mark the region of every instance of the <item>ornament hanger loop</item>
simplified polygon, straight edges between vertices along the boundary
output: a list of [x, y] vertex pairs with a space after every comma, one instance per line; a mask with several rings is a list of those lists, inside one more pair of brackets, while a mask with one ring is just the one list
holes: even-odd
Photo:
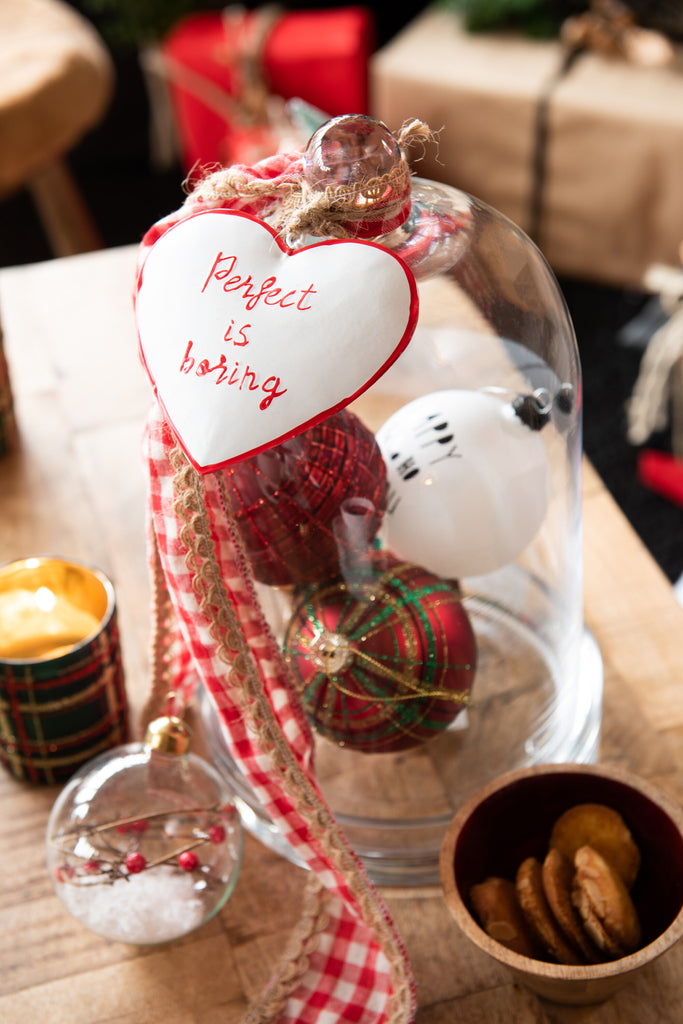
[[544, 388], [539, 388], [530, 394], [518, 396], [512, 403], [515, 413], [531, 430], [540, 430], [549, 420], [553, 406], [553, 399], [548, 390]]
[[555, 407], [561, 412], [566, 413], [571, 410], [573, 391], [571, 385], [564, 385], [560, 387], [555, 394], [545, 387], [539, 387], [529, 394], [519, 394], [512, 400], [512, 406], [517, 416], [532, 430], [540, 430], [549, 420]]
[[551, 412], [553, 405], [553, 398], [551, 392], [546, 388], [538, 387], [532, 394], [539, 415], [547, 415]]

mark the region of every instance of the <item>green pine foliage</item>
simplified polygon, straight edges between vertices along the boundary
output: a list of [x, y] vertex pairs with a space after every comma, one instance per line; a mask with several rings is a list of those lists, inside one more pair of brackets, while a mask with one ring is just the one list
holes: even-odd
[[158, 41], [184, 16], [197, 11], [223, 7], [223, 3], [213, 0], [80, 0], [82, 11], [94, 21], [105, 40], [116, 50], [136, 50], [144, 46]]
[[547, 37], [556, 35], [561, 21], [556, 4], [545, 0], [442, 0], [445, 7], [462, 15], [465, 26], [470, 32], [482, 32], [505, 29], [514, 29], [536, 37]]

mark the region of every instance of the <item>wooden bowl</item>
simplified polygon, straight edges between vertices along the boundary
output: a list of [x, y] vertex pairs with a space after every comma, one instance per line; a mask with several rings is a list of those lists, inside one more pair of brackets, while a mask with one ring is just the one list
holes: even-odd
[[[604, 1000], [677, 942], [683, 933], [683, 812], [679, 806], [649, 782], [616, 768], [568, 764], [538, 766], [510, 772], [489, 784], [463, 805], [448, 828], [441, 850], [440, 872], [445, 901], [458, 926], [476, 946], [512, 971], [519, 981], [544, 998], [563, 1004], [590, 1004]], [[469, 906], [470, 887], [491, 875], [514, 879], [519, 864], [528, 856], [544, 859], [553, 822], [569, 807], [586, 802], [607, 804], [621, 813], [641, 852], [642, 863], [631, 894], [642, 924], [643, 944], [635, 953], [613, 961], [589, 966], [569, 966], [533, 959], [516, 953], [489, 937], [473, 916]]]

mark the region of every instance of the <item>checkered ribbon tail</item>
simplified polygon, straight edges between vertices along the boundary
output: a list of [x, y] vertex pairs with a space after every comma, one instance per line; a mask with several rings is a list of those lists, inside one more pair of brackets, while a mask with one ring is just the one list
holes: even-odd
[[[233, 759], [261, 805], [310, 872], [307, 904], [297, 931], [279, 969], [243, 1024], [271, 1021], [280, 1024], [338, 1024], [341, 1020], [361, 1024], [408, 1024], [415, 1015], [415, 991], [405, 950], [386, 908], [319, 791], [312, 770], [312, 739], [285, 663], [263, 615], [220, 491], [220, 474], [196, 474], [178, 448], [157, 404], [152, 406], [144, 439], [149, 478], [150, 569], [162, 572], [176, 622], [176, 640], [189, 652], [194, 671], [211, 697]], [[271, 173], [288, 173], [286, 156], [266, 162]], [[163, 231], [159, 224], [144, 238], [142, 254]], [[178, 218], [167, 218], [163, 230]]]

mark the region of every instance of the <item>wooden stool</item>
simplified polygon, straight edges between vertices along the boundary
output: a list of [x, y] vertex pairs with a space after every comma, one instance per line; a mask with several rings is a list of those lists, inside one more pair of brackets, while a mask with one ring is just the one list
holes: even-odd
[[55, 256], [63, 256], [102, 248], [101, 238], [64, 158], [68, 152], [101, 118], [113, 93], [114, 75], [113, 62], [93, 26], [71, 7], [60, 0], [0, 0], [0, 199], [26, 186], [30, 191]]

